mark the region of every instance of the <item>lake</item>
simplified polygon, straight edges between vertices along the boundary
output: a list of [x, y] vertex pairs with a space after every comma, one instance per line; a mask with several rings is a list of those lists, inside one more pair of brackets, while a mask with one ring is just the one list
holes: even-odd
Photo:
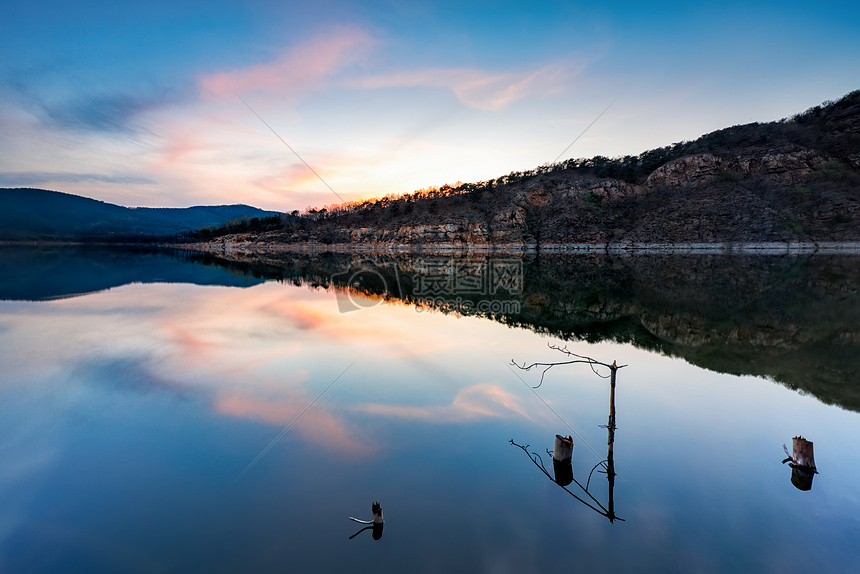
[[[177, 251], [0, 247], [0, 571], [7, 572], [549, 572], [855, 572], [860, 561], [860, 258], [852, 255], [599, 255], [522, 256], [285, 254], [244, 261]], [[791, 468], [782, 447], [801, 435], [814, 443], [816, 475]], [[572, 467], [552, 463], [555, 435], [573, 437]], [[564, 350], [599, 361], [523, 370], [516, 365], [573, 360]], [[383, 507], [384, 527], [368, 528], [349, 517], [370, 522], [375, 501]], [[615, 429], [609, 428], [612, 361], [616, 364]]]

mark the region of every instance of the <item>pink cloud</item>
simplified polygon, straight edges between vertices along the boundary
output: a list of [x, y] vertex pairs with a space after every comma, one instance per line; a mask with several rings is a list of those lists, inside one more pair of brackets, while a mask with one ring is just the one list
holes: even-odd
[[424, 407], [378, 404], [361, 405], [358, 410], [377, 415], [442, 423], [455, 422], [465, 422], [481, 418], [503, 418], [515, 415], [531, 420], [530, 416], [514, 395], [495, 384], [485, 383], [464, 388], [460, 390], [450, 405]]
[[186, 120], [177, 120], [173, 119], [163, 123], [159, 128], [163, 143], [153, 161], [152, 167], [157, 170], [163, 169], [178, 165], [189, 164], [189, 156], [202, 151], [210, 150], [212, 146], [211, 135], [206, 132], [211, 131], [211, 126], [207, 123], [197, 123], [193, 125]]
[[270, 302], [263, 306], [264, 312], [286, 319], [299, 330], [306, 331], [318, 330], [322, 331], [334, 324], [340, 323], [340, 317], [335, 309], [325, 308], [304, 304], [298, 304], [292, 300], [278, 300]]
[[[347, 457], [365, 455], [372, 451], [371, 445], [366, 441], [359, 440], [358, 434], [355, 429], [348, 429], [345, 423], [329, 413], [325, 412], [321, 405], [316, 405], [303, 415], [301, 419], [292, 427], [291, 432], [297, 433], [305, 440]], [[242, 393], [230, 391], [222, 391], [217, 394], [215, 409], [218, 413], [235, 417], [260, 421], [280, 427], [290, 424], [302, 411], [311, 400], [306, 397], [293, 397], [289, 399], [275, 400], [268, 398], [259, 398]]]
[[374, 42], [368, 34], [361, 30], [348, 27], [336, 27], [306, 43], [293, 48], [273, 61], [241, 69], [204, 76], [199, 80], [203, 94], [213, 97], [221, 97], [235, 93], [244, 93], [256, 91], [274, 92], [281, 96], [297, 95], [317, 85], [321, 80], [357, 60]]
[[[327, 190], [314, 173], [304, 164], [297, 162], [274, 173], [259, 178], [253, 183], [259, 188], [273, 194], [296, 194], [297, 190], [305, 190], [317, 187], [325, 191], [310, 191], [298, 192], [309, 195], [314, 199], [314, 204], [328, 200], [332, 202], [339, 201], [336, 195]], [[317, 168], [319, 174], [321, 170]]]
[[[433, 145], [412, 138], [394, 143], [383, 131], [385, 126], [368, 126], [367, 133], [350, 139], [350, 150], [334, 150], [313, 140], [317, 135], [301, 131], [295, 133], [285, 126], [302, 123], [301, 102], [307, 95], [325, 90], [375, 90], [406, 88], [449, 90], [463, 105], [477, 109], [495, 111], [532, 96], [544, 96], [562, 88], [577, 69], [568, 65], [548, 65], [516, 70], [490, 70], [466, 68], [439, 68], [393, 71], [385, 63], [364, 61], [378, 42], [367, 32], [357, 27], [335, 27], [275, 54], [270, 60], [199, 77], [200, 100], [183, 110], [172, 109], [156, 119], [161, 123], [152, 131], [158, 135], [155, 152], [149, 158], [149, 166], [164, 185], [198, 197], [195, 203], [244, 202], [267, 208], [288, 210], [350, 201], [391, 192], [404, 192], [428, 184], [420, 172], [436, 173], [436, 154], [452, 154], [449, 144]], [[240, 95], [291, 143], [324, 179], [325, 185], [302, 163], [297, 161], [233, 94]], [[363, 64], [375, 64], [372, 73]], [[337, 191], [333, 195], [326, 184]]]
[[163, 330], [174, 346], [183, 349], [181, 356], [184, 362], [188, 364], [207, 364], [217, 355], [221, 346], [217, 343], [198, 336], [198, 331], [189, 328], [178, 322], [166, 320], [161, 321]]
[[515, 72], [493, 73], [481, 70], [462, 68], [435, 68], [369, 77], [356, 81], [356, 87], [367, 89], [401, 88], [408, 87], [427, 87], [446, 88], [452, 90], [460, 102], [467, 106], [484, 110], [498, 110], [533, 93], [548, 93], [558, 90], [564, 78], [570, 74], [569, 70], [561, 66], [551, 64], [532, 72]]

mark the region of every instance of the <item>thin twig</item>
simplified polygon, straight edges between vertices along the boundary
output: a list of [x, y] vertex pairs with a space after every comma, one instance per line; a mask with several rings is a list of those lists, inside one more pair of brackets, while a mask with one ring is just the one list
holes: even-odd
[[538, 367], [545, 367], [542, 371], [540, 381], [538, 385], [531, 388], [536, 389], [542, 385], [545, 375], [550, 369], [556, 366], [581, 363], [588, 364], [592, 371], [598, 376], [605, 379], [610, 378], [610, 375], [603, 375], [597, 371], [595, 366], [599, 366], [616, 370], [624, 367], [628, 365], [611, 365], [594, 359], [590, 357], [577, 354], [570, 351], [566, 347], [561, 347], [548, 343], [549, 348], [577, 358], [569, 361], [547, 362], [537, 362], [526, 365], [525, 362], [519, 364], [512, 360], [511, 364], [522, 370], [529, 371], [533, 368]]

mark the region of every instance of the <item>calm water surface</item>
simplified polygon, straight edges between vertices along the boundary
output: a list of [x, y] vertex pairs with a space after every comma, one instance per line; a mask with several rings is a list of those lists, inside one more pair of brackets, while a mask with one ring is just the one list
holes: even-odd
[[[439, 311], [408, 296], [388, 299], [353, 292], [345, 304], [343, 291], [306, 270], [304, 279], [265, 281], [272, 268], [254, 271], [153, 254], [28, 253], [5, 251], [0, 309], [0, 571], [7, 572], [443, 572], [856, 572], [860, 561], [860, 415], [857, 411], [856, 333], [831, 320], [811, 325], [800, 321], [817, 302], [793, 303], [768, 324], [748, 301], [742, 308], [755, 322], [716, 317], [705, 304], [697, 316], [688, 308], [662, 313], [654, 294], [633, 322], [634, 296], [583, 302], [603, 322], [584, 333], [580, 325], [551, 323], [578, 316], [578, 307], [552, 302], [553, 318], [501, 321]], [[614, 452], [614, 522], [598, 511], [609, 506], [610, 484], [599, 465], [590, 478], [589, 497], [573, 484], [565, 491], [534, 464], [527, 453], [537, 453], [553, 476], [549, 454], [556, 434], [574, 435], [573, 475], [584, 486], [593, 468], [607, 458], [608, 383], [584, 365], [556, 366], [535, 391], [541, 373], [518, 371], [509, 362], [562, 360], [548, 343], [626, 367], [618, 371]], [[813, 441], [819, 473], [808, 492], [795, 487], [781, 447], [799, 433]], [[517, 300], [536, 309], [536, 290], [571, 275], [571, 267], [552, 268], [537, 281], [533, 262], [525, 262], [526, 284]], [[843, 272], [829, 279], [839, 285], [835, 316], [855, 320], [858, 284]], [[684, 294], [692, 283], [645, 285], [645, 276], [613, 264], [631, 290]], [[386, 524], [379, 540], [347, 517], [370, 520], [372, 501], [381, 501]], [[779, 277], [804, 275], [789, 263]], [[401, 273], [418, 285], [415, 264]], [[820, 289], [820, 273], [802, 283]], [[707, 265], [682, 264], [691, 274]]]

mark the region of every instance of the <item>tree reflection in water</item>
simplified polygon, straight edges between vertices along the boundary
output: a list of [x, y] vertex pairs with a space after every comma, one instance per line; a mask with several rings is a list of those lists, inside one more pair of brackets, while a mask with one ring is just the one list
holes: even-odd
[[[581, 503], [613, 522], [617, 520], [624, 521], [615, 514], [614, 497], [615, 476], [614, 455], [614, 441], [616, 426], [615, 393], [617, 370], [627, 365], [618, 365], [614, 360], [611, 365], [591, 358], [570, 352], [566, 347], [562, 348], [550, 345], [550, 348], [561, 352], [574, 359], [558, 362], [523, 364], [511, 363], [519, 368], [527, 371], [535, 367], [543, 367], [539, 387], [543, 382], [546, 372], [555, 366], [579, 363], [588, 364], [595, 374], [610, 381], [610, 400], [608, 421], [606, 425], [600, 425], [608, 431], [607, 457], [592, 467], [584, 486], [573, 476], [572, 460], [573, 439], [556, 435], [554, 452], [546, 451], [552, 457], [554, 478], [547, 470], [540, 455], [534, 452], [528, 452], [529, 445], [519, 445], [512, 438], [509, 443], [523, 450], [534, 464], [552, 481]], [[607, 474], [608, 486], [608, 499], [606, 507], [592, 495], [589, 490], [592, 474], [600, 467], [604, 468], [598, 472]], [[591, 502], [579, 496], [568, 488], [572, 482]], [[596, 367], [604, 367], [609, 369], [610, 375], [602, 375]], [[562, 455], [558, 450], [565, 450]]]

